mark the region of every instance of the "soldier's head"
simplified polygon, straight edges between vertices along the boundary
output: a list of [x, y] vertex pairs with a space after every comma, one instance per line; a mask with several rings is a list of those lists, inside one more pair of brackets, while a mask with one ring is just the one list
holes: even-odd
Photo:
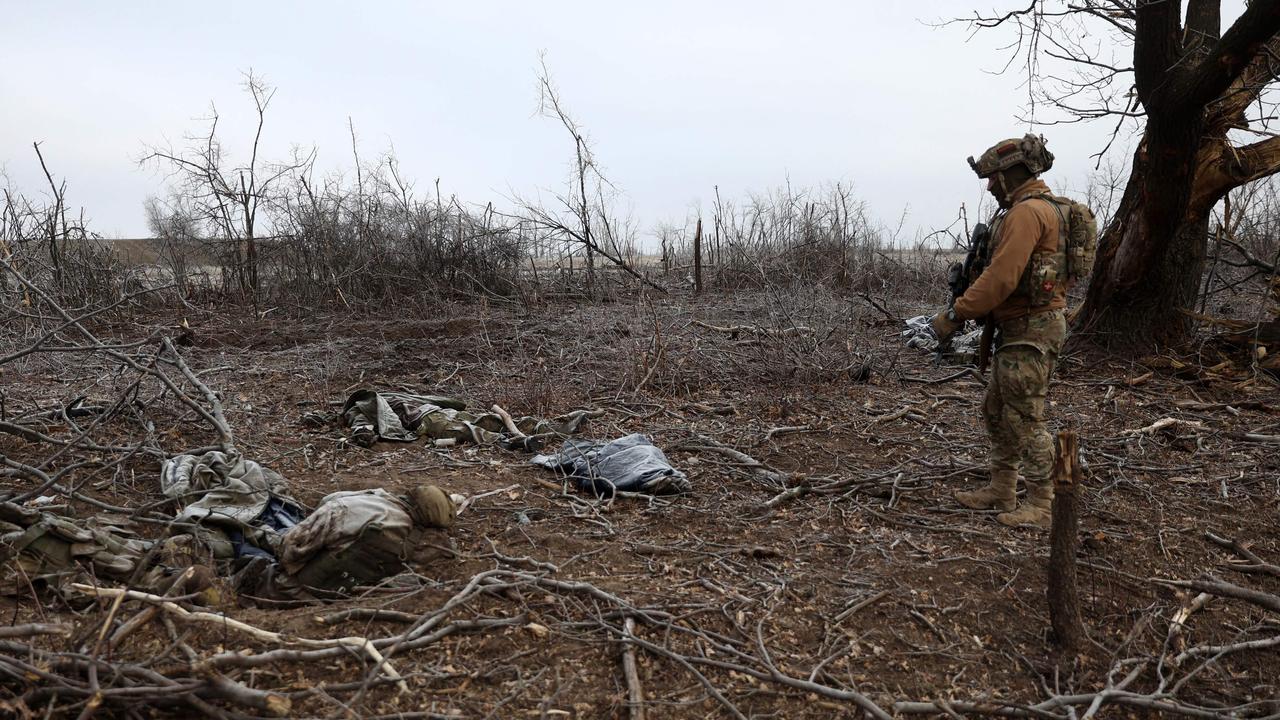
[[988, 180], [988, 189], [1002, 208], [1008, 208], [1012, 203], [1012, 194], [1019, 187], [1052, 167], [1054, 157], [1045, 145], [1043, 136], [1028, 134], [1021, 138], [1013, 138], [1001, 141], [989, 148], [976, 160], [971, 156], [967, 159], [969, 164], [979, 178]]
[[415, 522], [425, 527], [448, 528], [453, 524], [456, 514], [456, 509], [450, 496], [435, 485], [423, 484], [414, 487], [409, 491], [408, 496]]

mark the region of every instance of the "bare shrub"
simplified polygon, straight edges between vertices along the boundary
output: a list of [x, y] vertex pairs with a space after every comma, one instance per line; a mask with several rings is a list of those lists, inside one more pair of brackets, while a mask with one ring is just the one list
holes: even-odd
[[[590, 142], [581, 126], [566, 107], [543, 58], [537, 76], [539, 95], [539, 113], [560, 123], [574, 142], [573, 169], [565, 190], [554, 193], [555, 202], [549, 207], [540, 202], [517, 199], [517, 216], [539, 235], [536, 245], [560, 256], [555, 268], [562, 279], [573, 280], [575, 258], [581, 258], [581, 265], [585, 271], [585, 295], [590, 299], [610, 296], [609, 275], [625, 275], [662, 293], [667, 290], [636, 268], [639, 257], [634, 224], [628, 219], [618, 217], [613, 206], [620, 193], [598, 165]], [[597, 255], [609, 261], [608, 269], [597, 267]]]
[[[35, 284], [50, 298], [75, 308], [119, 299], [131, 273], [99, 236], [87, 230], [82, 210], [78, 215], [70, 216], [66, 198], [66, 182], [56, 181], [46, 165], [38, 144], [34, 146], [49, 183], [49, 196], [35, 200], [12, 188], [5, 188], [3, 207], [0, 211], [0, 259]], [[4, 281], [0, 285], [6, 307], [32, 307], [38, 303], [31, 290], [10, 273], [4, 273]]]
[[[904, 249], [895, 242], [898, 231], [885, 229], [873, 220], [865, 203], [856, 199], [850, 187], [839, 183], [813, 190], [797, 189], [788, 185], [768, 193], [751, 195], [742, 203], [716, 196], [710, 220], [704, 224], [701, 245], [704, 284], [709, 288], [728, 291], [817, 286], [853, 293], [904, 293], [923, 296], [945, 278], [945, 263], [935, 262], [929, 249]], [[681, 227], [663, 223], [656, 228], [661, 254], [659, 262], [665, 276], [676, 273], [692, 283], [693, 265], [694, 222]]]
[[198, 222], [195, 211], [178, 195], [167, 204], [154, 197], [148, 199], [145, 204], [148, 228], [152, 234], [151, 246], [165, 273], [172, 281], [180, 298], [188, 297], [193, 274], [208, 279], [209, 261], [198, 233]]
[[735, 388], [746, 385], [801, 389], [832, 383], [863, 382], [887, 367], [882, 361], [890, 350], [873, 347], [865, 328], [882, 320], [877, 312], [860, 299], [845, 297], [828, 287], [796, 285], [709, 295], [699, 299], [657, 302], [649, 295], [638, 297], [628, 311], [583, 330], [588, 337], [601, 339], [594, 354], [616, 356], [627, 370], [618, 380], [617, 394], [677, 397], [693, 397], [704, 393], [708, 387]]
[[421, 199], [415, 196], [412, 185], [401, 179], [394, 157], [386, 157], [376, 166], [362, 169], [354, 185], [334, 176], [316, 186], [303, 175], [291, 194], [276, 198], [275, 213], [276, 238], [264, 250], [264, 270], [276, 299], [307, 305], [338, 303], [377, 302], [418, 294], [445, 296], [476, 295], [508, 297], [520, 294], [520, 270], [528, 255], [531, 239], [518, 224], [495, 212], [492, 206], [467, 207], [455, 198]]
[[1202, 281], [1200, 311], [1231, 316], [1243, 316], [1247, 319], [1262, 320], [1267, 315], [1280, 315], [1280, 284], [1276, 281], [1280, 268], [1280, 185], [1273, 177], [1237, 189], [1228, 196], [1215, 216], [1208, 243], [1208, 259]]
[[187, 135], [185, 147], [151, 147], [139, 162], [166, 169], [173, 184], [173, 195], [179, 198], [187, 216], [206, 237], [217, 241], [205, 243], [216, 252], [222, 272], [222, 289], [256, 301], [260, 289], [259, 266], [259, 247], [264, 223], [259, 211], [270, 202], [276, 189], [313, 161], [314, 153], [310, 157], [297, 155], [289, 162], [269, 162], [260, 157], [259, 152], [268, 109], [276, 91], [262, 78], [250, 71], [245, 74], [243, 84], [254, 105], [257, 123], [244, 160], [237, 164], [228, 162], [218, 130], [219, 115], [215, 107], [210, 106], [206, 129], [202, 133]]

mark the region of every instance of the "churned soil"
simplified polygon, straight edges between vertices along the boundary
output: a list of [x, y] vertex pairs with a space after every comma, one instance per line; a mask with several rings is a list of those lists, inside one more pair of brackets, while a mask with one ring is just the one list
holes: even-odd
[[[471, 595], [447, 613], [448, 620], [510, 619], [509, 623], [456, 631], [425, 647], [390, 657], [409, 689], [376, 682], [356, 691], [370, 667], [358, 654], [319, 662], [282, 663], [235, 675], [246, 686], [289, 693], [297, 716], [632, 718], [622, 664], [624, 619], [635, 620], [635, 655], [646, 717], [861, 717], [858, 707], [834, 690], [856, 690], [887, 709], [897, 701], [991, 701], [1033, 705], [1056, 695], [1097, 693], [1120, 659], [1151, 660], [1128, 689], [1150, 694], [1160, 682], [1159, 659], [1186, 647], [1275, 636], [1280, 616], [1243, 602], [1216, 598], [1171, 636], [1170, 619], [1194, 596], [1155, 581], [1214, 576], [1276, 595], [1280, 578], [1233, 571], [1230, 552], [1206, 540], [1206, 532], [1249, 544], [1257, 556], [1280, 563], [1280, 492], [1275, 379], [1265, 375], [1198, 373], [1197, 357], [1124, 358], [1077, 350], [1064, 355], [1049, 398], [1051, 425], [1078, 432], [1088, 469], [1081, 499], [1079, 590], [1091, 645], [1076, 658], [1062, 658], [1051, 640], [1045, 595], [1048, 536], [1039, 530], [1005, 528], [989, 513], [963, 510], [950, 495], [984, 482], [986, 441], [981, 418], [982, 376], [903, 347], [894, 316], [914, 309], [815, 294], [717, 296], [520, 307], [469, 302], [387, 314], [177, 314], [102, 324], [99, 336], [140, 339], [154, 328], [181, 338], [184, 358], [219, 395], [241, 451], [288, 478], [292, 494], [309, 506], [336, 490], [382, 487], [398, 491], [426, 481], [471, 498], [450, 534], [452, 555], [343, 602], [300, 608], [245, 607], [224, 582], [211, 609], [260, 628], [301, 637], [392, 636], [410, 627], [402, 622], [364, 619], [321, 625], [316, 616], [359, 607], [421, 614], [436, 611], [484, 571], [507, 570], [507, 586]], [[354, 446], [335, 417], [344, 398], [358, 386], [454, 395], [482, 409], [497, 404], [515, 415], [553, 416], [577, 409], [604, 410], [582, 433], [596, 440], [643, 432], [691, 479], [691, 494], [594, 499], [529, 463], [529, 454], [492, 447], [437, 448], [425, 441]], [[1179, 698], [1209, 706], [1264, 702], [1259, 713], [1278, 712], [1280, 652], [1275, 647], [1227, 655], [1179, 687]], [[0, 378], [10, 413], [116, 391], [106, 363], [67, 364], [42, 356]], [[211, 444], [213, 434], [154, 387], [133, 399], [168, 452]], [[155, 462], [137, 458], [109, 477], [87, 477], [80, 490], [114, 506], [140, 507], [161, 501]], [[149, 661], [162, 673], [184, 667], [163, 627], [155, 623], [114, 650], [113, 660]], [[86, 627], [102, 617], [98, 607], [71, 612], [50, 597], [4, 598], [12, 622], [65, 620]], [[223, 628], [184, 625], [184, 641], [200, 655], [273, 647]], [[52, 448], [0, 434], [0, 452], [27, 462], [52, 454]], [[140, 423], [119, 422], [104, 437], [126, 446], [139, 441]], [[711, 447], [733, 447], [774, 471], [771, 476]], [[785, 489], [803, 485], [815, 491], [768, 504]], [[0, 697], [21, 695], [12, 678], [3, 678]]]

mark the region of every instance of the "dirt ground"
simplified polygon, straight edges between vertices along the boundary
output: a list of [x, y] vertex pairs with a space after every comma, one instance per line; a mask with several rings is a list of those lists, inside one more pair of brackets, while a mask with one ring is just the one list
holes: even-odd
[[[1207, 540], [1206, 532], [1247, 544], [1261, 558], [1280, 563], [1280, 470], [1276, 380], [1265, 375], [1205, 373], [1218, 357], [1119, 358], [1077, 351], [1063, 357], [1050, 398], [1053, 426], [1078, 431], [1088, 471], [1081, 497], [1079, 587], [1090, 644], [1078, 658], [1060, 658], [1051, 641], [1045, 595], [1048, 542], [1043, 531], [1003, 528], [992, 514], [962, 510], [950, 495], [984, 481], [986, 443], [979, 413], [983, 379], [903, 346], [893, 317], [925, 309], [814, 293], [784, 298], [766, 294], [515, 308], [495, 303], [388, 308], [400, 317], [269, 313], [262, 317], [167, 311], [160, 320], [116, 319], [98, 326], [100, 337], [144, 339], [153, 328], [182, 338], [185, 359], [221, 397], [243, 453], [286, 476], [296, 498], [312, 506], [333, 490], [432, 484], [473, 497], [450, 535], [455, 555], [345, 601], [304, 608], [243, 607], [226, 587], [212, 609], [261, 629], [307, 638], [396, 635], [413, 626], [402, 621], [350, 619], [330, 627], [315, 618], [337, 611], [370, 607], [424, 617], [461, 598], [436, 618], [447, 631], [434, 641], [389, 657], [408, 689], [377, 680], [360, 689], [372, 666], [358, 654], [228, 671], [243, 685], [288, 694], [296, 717], [628, 718], [633, 716], [621, 658], [632, 647], [647, 718], [862, 718], [854, 690], [892, 713], [895, 701], [990, 702], [1005, 709], [1102, 691], [1138, 667], [1126, 690], [1146, 696], [1174, 677], [1178, 701], [1208, 709], [1245, 706], [1248, 717], [1280, 714], [1280, 644], [1173, 668], [1174, 650], [1280, 636], [1280, 614], [1234, 599], [1215, 598], [1171, 634], [1171, 619], [1195, 594], [1153, 580], [1193, 580], [1208, 575], [1276, 595], [1280, 578], [1234, 570], [1232, 552]], [[349, 393], [360, 386], [456, 395], [475, 406], [548, 417], [577, 409], [605, 410], [582, 434], [602, 440], [637, 431], [648, 435], [692, 481], [689, 495], [596, 499], [574, 490], [520, 452], [473, 446], [439, 449], [423, 443], [353, 446], [332, 416]], [[110, 396], [121, 382], [101, 359], [70, 366], [43, 354], [6, 367], [0, 382], [8, 414], [61, 405], [79, 394]], [[109, 478], [93, 477], [82, 489], [109, 504], [135, 508], [161, 500], [155, 462], [138, 459]], [[140, 663], [168, 676], [191, 671], [155, 622], [114, 650], [113, 661]], [[210, 430], [169, 402], [139, 397], [166, 451], [210, 444]], [[0, 599], [10, 624], [70, 618], [80, 628], [102, 620], [102, 607], [71, 612], [46, 595]], [[79, 714], [84, 702], [65, 698], [24, 705], [37, 680], [0, 676], [2, 707], [17, 715]], [[183, 624], [183, 639], [202, 656], [275, 647], [224, 628]], [[787, 476], [784, 486], [708, 449], [707, 439], [733, 447]], [[28, 462], [50, 449], [0, 433], [0, 453]], [[189, 714], [192, 710], [156, 702], [145, 707], [103, 706], [99, 715]], [[1146, 716], [1159, 710], [1138, 703], [1103, 710], [1103, 717]], [[122, 421], [108, 429], [118, 444], [136, 442], [137, 424]], [[784, 489], [803, 485], [814, 491], [767, 506]], [[32, 640], [41, 647], [69, 649], [76, 638]], [[467, 588], [486, 572], [496, 584], [481, 593]], [[623, 643], [626, 618], [633, 619], [635, 643]], [[1187, 421], [1143, 431], [1164, 417]], [[231, 716], [260, 713], [221, 705]], [[44, 433], [67, 432], [51, 420]]]

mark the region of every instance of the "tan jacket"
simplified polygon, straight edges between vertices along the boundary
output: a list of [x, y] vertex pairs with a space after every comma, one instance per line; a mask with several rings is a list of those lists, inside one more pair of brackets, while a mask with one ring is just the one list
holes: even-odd
[[1054, 253], [1058, 249], [1060, 217], [1052, 205], [1031, 196], [1050, 192], [1048, 186], [1040, 179], [1031, 179], [1013, 193], [1013, 206], [999, 219], [990, 263], [981, 275], [954, 304], [955, 314], [959, 319], [978, 319], [990, 313], [997, 323], [1037, 313], [1066, 308], [1066, 283], [1059, 283], [1048, 305], [1031, 308], [1029, 298], [1014, 294], [1033, 252]]

